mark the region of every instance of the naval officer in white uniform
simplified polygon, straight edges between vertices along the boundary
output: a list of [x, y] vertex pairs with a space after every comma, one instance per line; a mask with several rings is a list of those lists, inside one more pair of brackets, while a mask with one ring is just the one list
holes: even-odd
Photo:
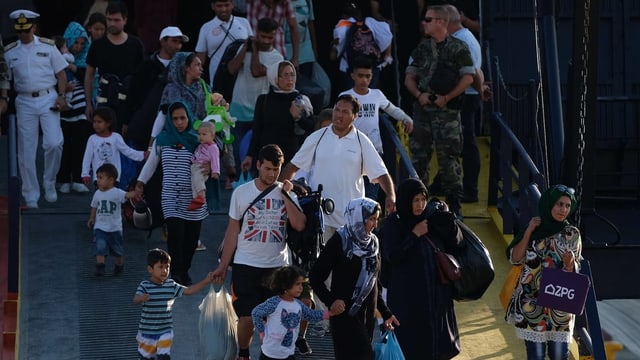
[[37, 208], [40, 192], [36, 169], [36, 156], [40, 126], [43, 134], [42, 146], [44, 151], [44, 160], [43, 185], [46, 201], [51, 202], [57, 201], [55, 183], [62, 153], [63, 137], [60, 125], [60, 111], [65, 105], [64, 94], [66, 90], [67, 82], [64, 70], [67, 64], [52, 40], [35, 36], [35, 23], [40, 14], [27, 10], [16, 10], [9, 15], [14, 22], [14, 27], [19, 41], [6, 45], [5, 50], [5, 57], [16, 94], [15, 104], [17, 120], [18, 154], [22, 186], [22, 194], [28, 208]]

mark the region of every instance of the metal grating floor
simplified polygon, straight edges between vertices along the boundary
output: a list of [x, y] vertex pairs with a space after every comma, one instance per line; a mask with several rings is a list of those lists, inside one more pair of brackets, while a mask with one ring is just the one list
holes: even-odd
[[[89, 239], [79, 236], [75, 239], [77, 252], [76, 259], [78, 266], [78, 281], [79, 359], [96, 360], [128, 360], [137, 358], [137, 345], [135, 339], [141, 307], [133, 304], [132, 299], [139, 281], [148, 277], [144, 261], [147, 249], [157, 247], [167, 248], [165, 244], [159, 240], [145, 238], [148, 233], [125, 228], [125, 271], [120, 277], [112, 277], [113, 259], [107, 258], [106, 276], [99, 278], [94, 275], [94, 259], [92, 255], [92, 246]], [[175, 334], [172, 357], [178, 359], [199, 359], [197, 326], [199, 313], [197, 306], [206, 293], [204, 289], [202, 294], [187, 296], [177, 300], [174, 306], [174, 318]], [[310, 359], [329, 360], [334, 359], [333, 346], [330, 334], [323, 336], [315, 336], [311, 331], [306, 337], [313, 351], [310, 355], [295, 354], [298, 359]], [[207, 265], [203, 264], [211, 259], [208, 253], [217, 247], [210, 244], [208, 251], [195, 253], [192, 276], [197, 279], [193, 274], [205, 273]], [[252, 358], [256, 358], [259, 353], [259, 344], [254, 340], [251, 348]], [[155, 238], [159, 237], [156, 231]]]

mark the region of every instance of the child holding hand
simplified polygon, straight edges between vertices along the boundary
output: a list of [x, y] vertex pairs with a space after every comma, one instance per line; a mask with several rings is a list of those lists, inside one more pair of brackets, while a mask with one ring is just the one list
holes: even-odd
[[278, 295], [270, 298], [253, 309], [252, 316], [254, 327], [258, 332], [262, 341], [260, 360], [280, 359], [295, 360], [295, 342], [298, 337], [300, 321], [305, 320], [311, 322], [316, 322], [327, 319], [331, 316], [339, 315], [340, 312], [333, 312], [326, 310], [312, 310], [297, 299], [303, 292], [304, 272], [295, 266], [284, 266], [274, 271], [271, 281], [271, 289]]
[[96, 183], [97, 189], [93, 196], [91, 203], [91, 212], [87, 225], [94, 230], [96, 266], [95, 276], [103, 276], [105, 273], [105, 266], [106, 257], [111, 254], [115, 256], [115, 265], [113, 275], [118, 276], [123, 272], [123, 260], [124, 250], [123, 246], [121, 204], [128, 199], [133, 199], [141, 197], [141, 194], [134, 191], [126, 192], [114, 186], [118, 175], [118, 171], [114, 165], [109, 163], [105, 163], [96, 170]]
[[142, 304], [142, 311], [136, 339], [138, 343], [138, 352], [141, 359], [169, 359], [174, 334], [173, 329], [172, 306], [176, 298], [186, 295], [196, 294], [213, 281], [213, 276], [210, 272], [203, 280], [193, 285], [186, 287], [169, 278], [171, 258], [167, 251], [157, 248], [149, 251], [147, 255], [147, 270], [151, 276], [149, 280], [144, 280], [139, 284], [133, 299], [134, 304]]
[[198, 129], [198, 138], [200, 143], [195, 150], [192, 157], [191, 174], [191, 183], [193, 195], [193, 199], [187, 209], [191, 211], [196, 210], [203, 206], [205, 203], [206, 184], [207, 176], [202, 173], [201, 164], [209, 164], [211, 169], [210, 173], [211, 179], [218, 179], [220, 174], [220, 154], [218, 146], [215, 140], [216, 132], [214, 123], [207, 121], [201, 123]]

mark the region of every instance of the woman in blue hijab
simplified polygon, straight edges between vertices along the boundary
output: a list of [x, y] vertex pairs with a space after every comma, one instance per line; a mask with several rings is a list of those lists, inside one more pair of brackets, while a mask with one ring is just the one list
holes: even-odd
[[145, 184], [149, 181], [160, 163], [162, 170], [161, 206], [167, 229], [167, 241], [168, 251], [172, 258], [171, 275], [174, 280], [183, 285], [190, 285], [192, 281], [188, 272], [191, 266], [192, 259], [199, 239], [202, 221], [208, 214], [206, 205], [193, 211], [186, 210], [192, 200], [191, 179], [191, 158], [198, 143], [198, 136], [193, 129], [194, 118], [187, 104], [183, 102], [173, 102], [168, 108], [164, 129], [155, 139], [149, 156], [138, 178], [137, 186], [139, 191], [143, 190]]

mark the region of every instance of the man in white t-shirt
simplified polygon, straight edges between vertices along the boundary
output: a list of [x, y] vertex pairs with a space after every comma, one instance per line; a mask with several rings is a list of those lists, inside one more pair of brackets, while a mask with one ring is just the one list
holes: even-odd
[[[235, 139], [239, 143], [247, 132], [252, 128], [256, 101], [259, 95], [268, 93], [270, 85], [266, 75], [268, 66], [284, 60], [282, 54], [275, 49], [273, 45], [278, 25], [273, 19], [263, 18], [258, 21], [256, 37], [251, 39], [240, 48], [235, 58], [228, 63], [229, 72], [238, 76], [234, 86], [232, 98], [229, 110], [230, 114], [237, 119], [235, 127], [231, 129]], [[240, 159], [239, 146], [234, 146], [234, 153], [238, 168]]]
[[363, 176], [367, 176], [375, 183], [379, 183], [386, 195], [385, 206], [387, 213], [395, 211], [395, 194], [393, 182], [380, 156], [369, 138], [363, 133], [357, 130], [353, 124], [359, 112], [360, 104], [356, 98], [348, 94], [339, 96], [334, 107], [332, 124], [328, 127], [320, 129], [309, 135], [291, 161], [284, 167], [280, 179], [292, 179], [298, 170], [302, 169], [309, 174], [308, 182], [312, 189], [316, 190], [319, 184], [323, 184], [323, 196], [334, 200], [336, 210], [325, 218], [325, 231], [323, 235], [326, 239], [333, 235], [336, 229], [344, 225], [344, 213], [347, 204], [351, 199], [365, 197]]
[[[393, 118], [403, 123], [405, 131], [409, 134], [412, 130], [413, 126], [413, 120], [401, 109], [390, 102], [386, 97], [383, 92], [378, 89], [370, 89], [369, 86], [373, 76], [373, 64], [370, 60], [363, 58], [354, 60], [351, 71], [351, 77], [354, 83], [354, 87], [341, 93], [340, 95], [347, 94], [351, 95], [360, 101], [360, 110], [354, 124], [354, 126], [368, 136], [379, 154], [383, 154], [383, 146], [380, 133], [379, 118], [379, 111], [382, 110]], [[371, 183], [367, 177], [365, 177], [365, 193], [366, 197], [377, 200], [379, 185]]]
[[237, 39], [247, 39], [253, 36], [253, 32], [247, 19], [242, 17], [231, 15], [235, 4], [230, 0], [211, 0], [211, 7], [215, 14], [214, 18], [201, 26], [195, 50], [202, 63], [205, 64], [207, 57], [210, 58], [209, 69], [209, 83], [212, 89], [215, 89], [213, 82], [215, 73], [218, 66], [227, 46]]
[[252, 181], [239, 186], [232, 194], [229, 209], [229, 221], [225, 234], [220, 264], [213, 274], [217, 282], [224, 282], [228, 265], [233, 262], [232, 283], [235, 300], [233, 305], [239, 319], [237, 328], [239, 352], [238, 359], [249, 359], [249, 348], [254, 330], [251, 314], [253, 308], [267, 299], [271, 294], [264, 281], [273, 270], [289, 263], [288, 250], [286, 245], [287, 221], [294, 230], [302, 231], [305, 226], [306, 217], [298, 207], [295, 195], [285, 196], [283, 192], [289, 193], [293, 187], [290, 181], [276, 182], [285, 156], [276, 144], [265, 145], [259, 152], [257, 163], [258, 177]]

